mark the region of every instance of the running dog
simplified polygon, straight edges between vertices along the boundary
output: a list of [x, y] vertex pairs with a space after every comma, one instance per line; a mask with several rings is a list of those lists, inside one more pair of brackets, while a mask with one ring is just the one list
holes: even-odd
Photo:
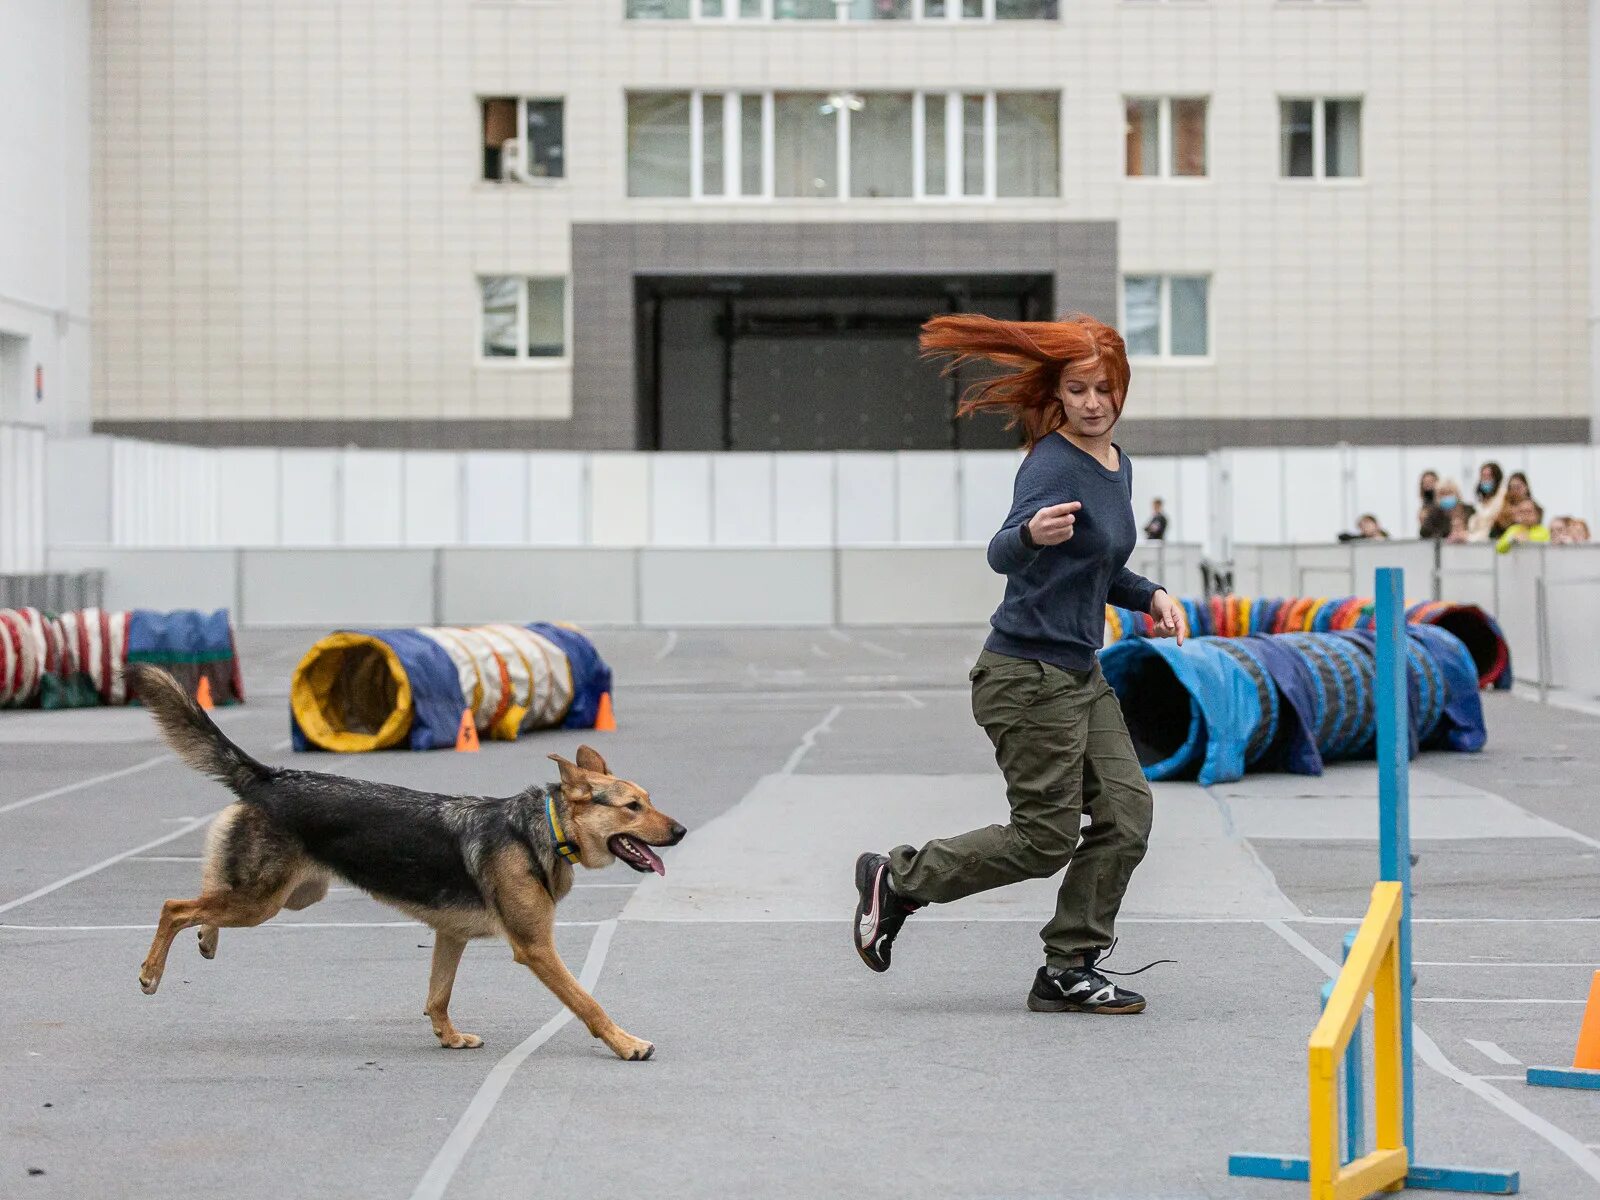
[[215, 957], [219, 928], [260, 925], [283, 909], [301, 910], [323, 898], [336, 875], [435, 930], [426, 1013], [443, 1048], [481, 1047], [480, 1037], [457, 1030], [447, 1011], [458, 964], [468, 939], [499, 936], [510, 944], [516, 961], [526, 966], [620, 1059], [650, 1059], [655, 1046], [617, 1027], [558, 957], [553, 935], [556, 904], [572, 887], [573, 867], [602, 868], [619, 859], [638, 872], [666, 873], [652, 846], [676, 845], [687, 830], [654, 807], [643, 788], [612, 776], [599, 752], [582, 745], [574, 763], [550, 754], [560, 768], [560, 783], [505, 798], [442, 795], [320, 773], [271, 767], [256, 761], [229, 740], [169, 674], [142, 663], [128, 668], [140, 701], [151, 710], [165, 739], [183, 762], [223, 783], [239, 798], [210, 826], [199, 897], [166, 902], [138, 980], [145, 994], [156, 993], [174, 936], [198, 924], [201, 955]]

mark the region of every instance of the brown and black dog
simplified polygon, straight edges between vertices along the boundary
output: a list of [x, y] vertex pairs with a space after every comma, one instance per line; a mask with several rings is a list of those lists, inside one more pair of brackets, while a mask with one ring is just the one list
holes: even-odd
[[687, 831], [653, 806], [643, 788], [610, 775], [604, 759], [589, 746], [579, 747], [576, 764], [554, 755], [561, 783], [502, 798], [434, 794], [320, 773], [271, 767], [256, 761], [225, 737], [199, 705], [167, 673], [146, 664], [129, 667], [138, 697], [151, 710], [166, 740], [184, 763], [223, 782], [240, 799], [221, 813], [209, 831], [199, 897], [167, 901], [138, 980], [146, 995], [156, 992], [173, 939], [183, 929], [198, 924], [201, 955], [214, 957], [220, 928], [256, 926], [285, 908], [300, 910], [323, 898], [333, 877], [341, 878], [434, 928], [435, 938], [426, 1012], [442, 1047], [479, 1047], [483, 1041], [454, 1027], [447, 1009], [460, 956], [471, 938], [504, 937], [518, 962], [528, 967], [609, 1048], [624, 1060], [648, 1060], [655, 1047], [619, 1028], [565, 967], [554, 946], [554, 908], [572, 885], [573, 867], [604, 868], [618, 858], [637, 871], [665, 873], [651, 846], [675, 845]]

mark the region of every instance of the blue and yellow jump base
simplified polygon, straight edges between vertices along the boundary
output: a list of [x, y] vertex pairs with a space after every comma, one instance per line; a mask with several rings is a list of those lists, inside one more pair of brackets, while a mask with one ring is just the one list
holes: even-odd
[[[1516, 1194], [1520, 1187], [1520, 1172], [1503, 1172], [1461, 1167], [1419, 1166], [1408, 1167], [1403, 1183], [1407, 1189], [1429, 1190], [1484, 1194]], [[1285, 1157], [1251, 1154], [1234, 1154], [1228, 1159], [1229, 1176], [1301, 1182], [1309, 1182], [1309, 1159], [1305, 1157]]]
[[1600, 1090], [1600, 1070], [1554, 1067], [1528, 1067], [1525, 1082], [1529, 1085], [1575, 1089]]

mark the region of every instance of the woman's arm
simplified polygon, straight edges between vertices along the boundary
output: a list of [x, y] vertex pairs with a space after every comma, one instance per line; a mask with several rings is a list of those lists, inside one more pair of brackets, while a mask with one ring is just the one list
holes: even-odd
[[1039, 459], [1031, 452], [1019, 466], [1015, 479], [1013, 504], [1001, 527], [989, 542], [987, 557], [992, 570], [1001, 574], [1011, 574], [1031, 562], [1042, 545], [1025, 533], [1025, 528], [1035, 515], [1052, 503], [1053, 498], [1046, 493], [1045, 473], [1038, 465]]
[[1108, 590], [1108, 602], [1117, 607], [1149, 614], [1151, 602], [1156, 593], [1161, 590], [1160, 586], [1130, 570], [1124, 566], [1113, 579]]

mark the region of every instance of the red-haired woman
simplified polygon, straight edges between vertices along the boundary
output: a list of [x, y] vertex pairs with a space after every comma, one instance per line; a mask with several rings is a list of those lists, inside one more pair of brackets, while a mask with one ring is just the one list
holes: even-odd
[[[1115, 697], [1097, 666], [1107, 602], [1151, 614], [1158, 634], [1183, 636], [1183, 611], [1165, 591], [1125, 567], [1138, 535], [1131, 503], [1131, 464], [1111, 438], [1126, 398], [1130, 373], [1122, 339], [1113, 329], [1089, 317], [1022, 323], [953, 314], [928, 321], [921, 336], [924, 354], [951, 358], [951, 367], [981, 360], [1010, 370], [969, 388], [959, 412], [999, 410], [1020, 426], [1028, 451], [1017, 473], [1011, 511], [988, 547], [988, 563], [1008, 580], [985, 647], [970, 675], [974, 716], [990, 737], [1008, 786], [1011, 823], [857, 859], [856, 949], [869, 968], [888, 970], [892, 942], [907, 917], [918, 908], [1068, 868], [1054, 918], [1041, 930], [1046, 954], [1026, 1003], [1034, 1011], [1140, 1012], [1145, 999], [1110, 982], [1094, 965], [1113, 941], [1113, 927], [1130, 875], [1145, 854], [1153, 802]], [[1091, 822], [1079, 835], [1083, 811]]]

